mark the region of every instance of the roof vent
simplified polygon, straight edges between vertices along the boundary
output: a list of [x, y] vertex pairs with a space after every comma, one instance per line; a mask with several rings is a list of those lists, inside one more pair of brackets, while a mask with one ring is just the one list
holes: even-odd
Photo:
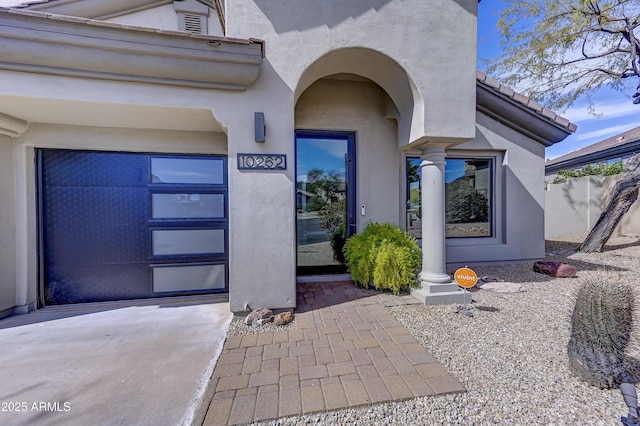
[[209, 8], [196, 0], [187, 0], [183, 1], [174, 1], [173, 5], [178, 17], [178, 24], [179, 30], [194, 34], [208, 34], [207, 19], [209, 15]]
[[203, 34], [203, 16], [194, 14], [184, 14], [183, 19], [184, 31], [189, 32], [187, 33]]

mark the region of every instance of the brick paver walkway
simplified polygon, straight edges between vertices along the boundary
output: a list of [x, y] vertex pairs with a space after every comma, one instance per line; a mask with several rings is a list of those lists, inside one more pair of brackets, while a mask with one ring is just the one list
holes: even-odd
[[385, 308], [392, 305], [420, 303], [411, 296], [398, 297], [362, 289], [350, 282], [297, 284], [296, 330], [228, 337], [209, 384], [214, 393], [204, 421], [205, 425], [232, 425], [307, 413], [402, 400], [417, 397], [464, 391], [463, 386], [453, 377], [427, 351]]

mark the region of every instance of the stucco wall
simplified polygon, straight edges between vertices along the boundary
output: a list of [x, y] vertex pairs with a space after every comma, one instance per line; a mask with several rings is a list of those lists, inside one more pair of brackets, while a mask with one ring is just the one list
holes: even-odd
[[16, 274], [15, 270], [16, 258], [16, 254], [13, 248], [15, 245], [15, 234], [14, 230], [15, 212], [15, 207], [12, 201], [15, 193], [14, 188], [15, 181], [13, 175], [13, 139], [5, 136], [0, 136], [0, 201], [0, 246], [0, 318], [11, 314], [16, 302]]
[[[400, 153], [396, 145], [397, 131], [395, 120], [385, 118], [385, 107], [387, 96], [381, 88], [373, 83], [324, 79], [315, 83], [306, 90], [300, 98], [296, 107], [296, 128], [316, 130], [343, 130], [356, 132], [357, 202], [358, 209], [357, 216], [358, 231], [362, 230], [368, 221], [399, 223], [400, 203]], [[360, 207], [365, 204], [366, 214], [362, 217]]]
[[447, 240], [447, 263], [452, 264], [482, 262], [495, 263], [544, 258], [544, 146], [501, 124], [481, 113], [477, 113], [477, 134], [474, 140], [447, 151], [448, 156], [461, 153], [473, 156], [475, 152], [463, 150], [475, 150], [479, 153], [496, 154], [498, 160], [495, 165], [495, 221], [493, 238], [451, 238]]
[[[578, 178], [573, 178], [562, 184], [549, 184], [545, 193], [545, 237], [561, 236], [570, 233], [589, 232], [595, 225], [610, 199], [620, 175], [611, 177], [593, 176]], [[636, 201], [615, 229], [614, 233], [621, 234], [640, 234], [640, 202]]]
[[452, 141], [470, 140], [474, 136], [477, 0], [451, 0], [351, 0], [347, 2], [319, 2], [312, 0], [235, 0], [226, 3], [227, 35], [231, 37], [248, 38], [253, 37], [265, 40], [267, 48], [266, 60], [286, 86], [298, 96], [319, 77], [342, 72], [358, 74], [373, 80], [389, 93], [400, 113], [399, 145], [439, 140]]

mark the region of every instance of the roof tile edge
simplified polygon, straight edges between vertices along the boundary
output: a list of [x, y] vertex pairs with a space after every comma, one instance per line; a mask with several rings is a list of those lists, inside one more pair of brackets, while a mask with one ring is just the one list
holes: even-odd
[[517, 92], [481, 71], [476, 71], [476, 77], [478, 81], [490, 87], [497, 92], [534, 111], [538, 114], [555, 123], [567, 129], [571, 132], [576, 132], [577, 126], [558, 114], [526, 96]]

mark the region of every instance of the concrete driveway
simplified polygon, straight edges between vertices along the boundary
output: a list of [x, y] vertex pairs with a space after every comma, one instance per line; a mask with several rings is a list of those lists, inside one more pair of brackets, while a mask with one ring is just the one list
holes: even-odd
[[0, 424], [5, 425], [172, 425], [191, 424], [202, 399], [210, 376], [223, 345], [232, 316], [226, 299], [214, 296], [193, 298], [178, 298], [127, 303], [123, 302], [43, 309], [32, 313], [0, 320]]

